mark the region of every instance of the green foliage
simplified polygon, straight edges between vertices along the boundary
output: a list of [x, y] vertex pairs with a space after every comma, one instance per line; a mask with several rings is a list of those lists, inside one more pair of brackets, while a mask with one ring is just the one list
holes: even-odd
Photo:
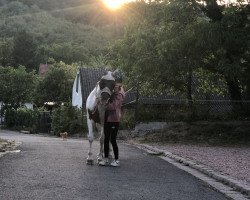
[[126, 129], [131, 130], [135, 127], [136, 123], [135, 118], [135, 113], [133, 109], [124, 109], [122, 115], [122, 119], [120, 123], [120, 129]]
[[197, 98], [194, 99], [201, 99], [205, 97], [203, 96], [208, 96], [208, 98], [210, 94], [215, 94], [222, 97], [224, 96], [228, 96], [228, 92], [225, 80], [221, 74], [217, 74], [201, 68], [199, 68], [194, 72], [195, 80], [195, 91], [193, 91], [193, 95]]
[[0, 101], [3, 101], [5, 104], [16, 108], [23, 104], [28, 102], [32, 102], [34, 95], [37, 82], [37, 77], [34, 72], [26, 72], [25, 67], [20, 67], [17, 69], [15, 69], [11, 67], [0, 67]]
[[[16, 50], [12, 53], [14, 58], [16, 58], [16, 65], [20, 64], [25, 66], [29, 69], [32, 64], [33, 69], [37, 69], [39, 62], [46, 63], [49, 57], [53, 57], [58, 62], [62, 61], [68, 64], [71, 64], [77, 62], [88, 63], [90, 57], [97, 56], [105, 51], [109, 41], [113, 40], [114, 34], [109, 34], [114, 32], [112, 27], [106, 28], [101, 27], [99, 28], [94, 27], [91, 21], [95, 16], [97, 11], [95, 4], [87, 4], [87, 1], [76, 2], [66, 1], [61, 2], [57, 0], [49, 3], [31, 0], [33, 1], [22, 1], [5, 3], [2, 7], [0, 5], [0, 37], [5, 38], [11, 38], [15, 37], [17, 39], [15, 47]], [[83, 21], [76, 23], [73, 17], [77, 18], [75, 10], [75, 7], [68, 9], [57, 10], [57, 8], [78, 5], [81, 3], [80, 11], [85, 8], [90, 8], [91, 12], [88, 14], [90, 19], [87, 23]], [[23, 30], [30, 36], [26, 37], [19, 30]], [[72, 17], [68, 18], [66, 12], [72, 12]], [[41, 9], [49, 10], [52, 9], [53, 6], [57, 11], [45, 11]], [[27, 46], [30, 39], [31, 45]], [[18, 38], [20, 39], [18, 43]]]
[[89, 51], [86, 47], [80, 46], [77, 44], [65, 43], [61, 44], [53, 44], [50, 46], [48, 46], [49, 51], [47, 55], [49, 55], [53, 58], [58, 62], [62, 61], [66, 63], [67, 64], [71, 64], [75, 62], [82, 61], [83, 61], [87, 62], [91, 53]]
[[[130, 79], [132, 83], [131, 85], [138, 84], [140, 79], [140, 87], [142, 90], [146, 90], [154, 88], [154, 90], [160, 90], [164, 88], [169, 90], [174, 89], [182, 92], [186, 90], [186, 81], [189, 68], [198, 67], [194, 60], [199, 56], [196, 48], [192, 45], [197, 38], [194, 32], [191, 28], [196, 22], [195, 17], [199, 16], [196, 9], [190, 6], [188, 2], [180, 4], [181, 3], [175, 2], [169, 4], [166, 2], [159, 2], [145, 3], [141, 2], [136, 8], [138, 13], [144, 15], [138, 20], [135, 17], [132, 24], [127, 29], [127, 31], [123, 39], [117, 42], [111, 49], [111, 59], [116, 61], [114, 64], [120, 65]], [[181, 13], [184, 15], [176, 15], [176, 13]], [[144, 20], [140, 21], [142, 17]]]
[[78, 68], [74, 65], [67, 65], [62, 62], [58, 63], [53, 64], [55, 65], [50, 66], [49, 71], [43, 76], [45, 77], [41, 77], [37, 88], [37, 95], [36, 99], [37, 103], [42, 104], [45, 102], [55, 102], [59, 105], [63, 102], [68, 102], [71, 98], [72, 87], [77, 69]]
[[27, 130], [32, 132], [36, 132], [37, 130], [38, 121], [39, 117], [39, 113], [37, 110], [33, 110], [25, 108], [18, 108], [17, 110], [13, 109], [7, 109], [5, 117], [5, 126], [9, 128], [13, 128], [19, 130]]
[[[109, 60], [112, 65], [120, 66], [125, 72], [128, 78], [128, 82], [132, 86], [138, 85], [142, 93], [161, 93], [162, 91], [169, 93], [180, 93], [185, 94], [188, 99], [193, 99], [191, 79], [194, 75], [198, 75], [201, 80], [199, 90], [205, 93], [213, 91], [218, 94], [224, 93], [230, 94], [232, 100], [241, 100], [242, 88], [250, 88], [249, 75], [249, 27], [249, 20], [247, 20], [247, 13], [249, 13], [249, 6], [243, 4], [223, 6], [216, 3], [199, 4], [195, 1], [170, 0], [168, 1], [155, 1], [146, 3], [142, 1], [132, 4], [133, 8], [134, 14], [123, 38], [111, 46]], [[218, 80], [207, 82], [208, 76], [204, 71], [208, 73], [210, 77], [219, 77], [222, 84], [218, 87], [214, 86], [218, 84]], [[215, 88], [208, 87], [208, 83]]]
[[2, 38], [4, 39], [0, 39], [0, 66], [6, 67], [7, 66], [12, 66], [13, 62], [14, 64], [13, 53], [13, 39], [9, 38]]
[[67, 132], [70, 134], [74, 134], [82, 132], [84, 127], [83, 126], [82, 118], [82, 114], [80, 110], [75, 107], [67, 105], [59, 107], [55, 110], [54, 111], [52, 117], [52, 129], [54, 130], [54, 134], [59, 135], [59, 133], [63, 132]]
[[[46, 10], [50, 10], [64, 8], [76, 6], [82, 5], [80, 4], [85, 3], [89, 2], [89, 0], [59, 0], [61, 1], [55, 0], [42, 0], [44, 1], [36, 0], [19, 0], [19, 2], [21, 2], [26, 5], [30, 6], [35, 5], [39, 6], [39, 8]], [[11, 1], [17, 1], [15, 0], [8, 0]]]
[[0, 16], [3, 17], [7, 17], [15, 15], [19, 15], [23, 14], [27, 12], [29, 8], [28, 6], [21, 3], [22, 2], [15, 1], [13, 2], [8, 3], [10, 4], [5, 4], [4, 6], [0, 8]]
[[17, 34], [14, 38], [13, 54], [14, 60], [14, 64], [17, 68], [19, 65], [26, 66], [31, 72], [33, 69], [36, 70], [38, 64], [35, 60], [34, 58], [35, 58], [36, 47], [35, 42], [31, 34], [29, 34], [25, 31], [21, 31], [17, 33]]

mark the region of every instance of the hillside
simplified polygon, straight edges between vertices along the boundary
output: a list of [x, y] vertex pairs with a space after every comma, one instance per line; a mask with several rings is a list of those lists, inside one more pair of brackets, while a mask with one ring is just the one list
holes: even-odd
[[[79, 6], [88, 3], [92, 1], [93, 3], [93, 0], [41, 0], [17, 0], [20, 2], [28, 6], [32, 6], [36, 5], [37, 6], [41, 9], [49, 11], [49, 10], [60, 9], [65, 8]], [[13, 2], [16, 0], [0, 0], [0, 5], [4, 5], [8, 3], [6, 2]]]
[[[122, 28], [123, 24], [118, 22], [122, 20], [117, 13], [110, 12], [100, 1], [90, 0], [21, 0], [17, 1], [11, 0], [0, 0], [0, 54], [5, 51], [11, 51], [14, 45], [14, 39], [20, 32], [25, 31], [32, 37], [36, 46], [36, 62], [47, 62], [48, 58], [51, 57], [57, 61], [63, 61], [69, 64], [73, 62], [79, 62], [88, 64], [90, 58], [102, 55], [110, 42], [120, 37], [123, 33]], [[4, 63], [0, 60], [0, 65], [12, 65], [13, 58], [4, 58], [4, 60], [10, 60], [10, 62]], [[10, 55], [1, 55], [0, 57], [7, 56], [12, 56]], [[16, 65], [19, 63], [13, 63]]]

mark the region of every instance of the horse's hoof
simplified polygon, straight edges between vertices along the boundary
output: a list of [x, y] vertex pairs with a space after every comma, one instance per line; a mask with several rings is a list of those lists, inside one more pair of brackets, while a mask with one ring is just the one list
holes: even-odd
[[98, 157], [97, 160], [98, 163], [103, 160], [101, 157]]
[[94, 164], [94, 160], [87, 160], [86, 164], [89, 165], [93, 165]]

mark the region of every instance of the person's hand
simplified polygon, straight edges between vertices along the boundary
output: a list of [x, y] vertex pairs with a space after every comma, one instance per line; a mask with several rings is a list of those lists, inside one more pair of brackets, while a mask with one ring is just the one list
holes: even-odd
[[123, 94], [124, 92], [125, 94], [123, 86], [122, 87], [121, 85], [120, 90]]

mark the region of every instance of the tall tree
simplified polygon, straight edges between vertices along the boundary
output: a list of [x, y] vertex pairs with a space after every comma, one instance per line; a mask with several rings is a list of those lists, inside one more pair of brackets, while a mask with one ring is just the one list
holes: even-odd
[[0, 66], [11, 66], [13, 63], [13, 40], [10, 38], [5, 38], [1, 40], [0, 41]]
[[38, 64], [35, 59], [36, 53], [36, 45], [33, 36], [25, 31], [25, 30], [18, 32], [17, 34], [14, 38], [14, 43], [13, 52], [14, 64], [17, 68], [20, 65], [26, 66], [29, 71], [33, 70], [37, 70], [37, 68]]
[[111, 48], [111, 59], [113, 63], [121, 66], [134, 81], [138, 77], [146, 86], [147, 91], [149, 86], [153, 86], [154, 91], [158, 88], [161, 90], [171, 87], [175, 90], [186, 91], [188, 99], [192, 100], [191, 79], [193, 71], [199, 68], [210, 71], [210, 73], [219, 74], [226, 80], [228, 87], [228, 92], [231, 96], [231, 100], [241, 100], [241, 92], [249, 79], [246, 74], [249, 64], [249, 21], [246, 14], [249, 13], [249, 6], [242, 4], [219, 5], [216, 1], [207, 0], [206, 4], [197, 1], [191, 0], [183, 2], [182, 0], [168, 0], [157, 2], [137, 2], [133, 7], [135, 16], [127, 29], [126, 36]]
[[242, 93], [245, 89], [244, 89], [249, 83], [250, 76], [249, 71], [249, 64], [250, 36], [249, 38], [250, 26], [248, 16], [250, 9], [249, 5], [238, 3], [239, 4], [220, 5], [214, 0], [207, 0], [205, 5], [200, 7], [209, 19], [209, 23], [205, 24], [208, 31], [201, 35], [202, 39], [208, 44], [207, 53], [204, 58], [204, 68], [205, 68], [213, 72], [222, 74], [226, 81], [228, 87], [228, 91], [234, 103], [236, 109], [239, 109], [239, 104], [241, 107]]
[[26, 72], [25, 67], [20, 67], [17, 69], [15, 69], [11, 67], [0, 67], [0, 101], [2, 101], [7, 105], [8, 105], [14, 108], [18, 108], [21, 105], [28, 102], [33, 102], [33, 99], [36, 86], [37, 82], [37, 76], [33, 73], [35, 72]]
[[156, 2], [146, 3], [140, 2], [135, 5], [136, 13], [137, 13], [133, 21], [127, 29], [125, 37], [112, 47], [111, 53], [112, 57], [117, 57], [118, 62], [124, 69], [128, 76], [135, 80], [140, 79], [146, 90], [157, 91], [161, 92], [163, 90], [185, 92], [188, 99], [192, 102], [191, 90], [192, 70], [199, 65], [197, 61], [201, 52], [199, 47], [193, 45], [198, 39], [195, 35], [195, 31], [194, 27], [198, 24], [196, 19], [200, 16], [199, 10], [195, 6], [191, 6], [188, 2], [173, 1], [170, 5], [168, 1]]
[[65, 63], [61, 62], [60, 63], [56, 63], [51, 66], [49, 70], [45, 73], [44, 77], [40, 77], [40, 81], [37, 88], [36, 102], [41, 105], [42, 105], [46, 102], [54, 102], [59, 105], [64, 102], [68, 102], [71, 98], [72, 91], [72, 87], [77, 69], [78, 68], [74, 65], [66, 65]]

